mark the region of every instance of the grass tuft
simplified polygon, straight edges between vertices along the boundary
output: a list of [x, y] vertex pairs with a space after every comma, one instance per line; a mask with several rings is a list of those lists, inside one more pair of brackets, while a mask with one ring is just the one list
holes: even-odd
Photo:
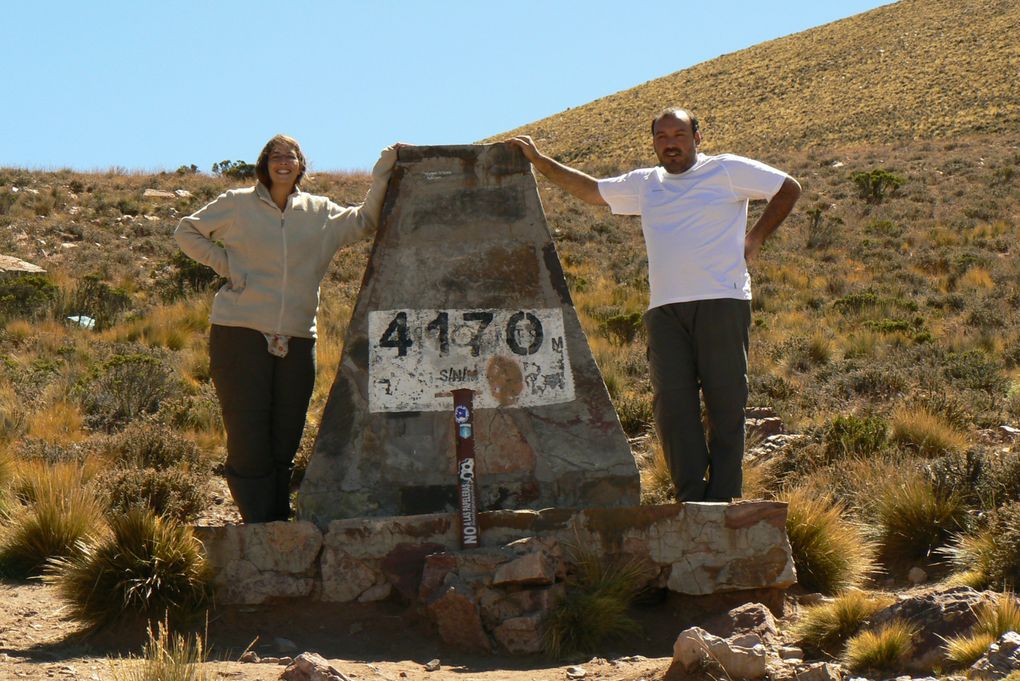
[[968, 444], [966, 435], [938, 415], [924, 409], [910, 409], [901, 407], [895, 410], [891, 419], [891, 440], [902, 447], [914, 451], [920, 456], [933, 457], [948, 453], [964, 451]]
[[919, 471], [908, 471], [898, 478], [891, 478], [879, 491], [875, 504], [875, 519], [882, 552], [887, 558], [908, 560], [931, 557], [933, 551], [946, 544], [952, 535], [963, 530], [967, 517], [967, 508], [962, 498], [955, 493], [939, 494]]
[[899, 670], [913, 650], [913, 640], [916, 635], [915, 629], [906, 623], [899, 621], [892, 621], [875, 631], [866, 631], [848, 640], [843, 660], [848, 669], [857, 673], [872, 671], [889, 672]]
[[859, 627], [877, 612], [892, 604], [896, 600], [888, 595], [870, 594], [857, 590], [848, 590], [837, 595], [832, 601], [808, 608], [802, 613], [793, 630], [794, 634], [804, 645], [822, 651], [833, 651], [857, 631]]
[[675, 499], [675, 491], [671, 475], [661, 445], [656, 444], [646, 463], [640, 469], [641, 505], [653, 505], [673, 503]]
[[33, 500], [20, 511], [11, 508], [12, 523], [6, 528], [0, 541], [0, 573], [13, 578], [23, 579], [40, 574], [46, 562], [54, 558], [76, 556], [82, 549], [83, 543], [95, 534], [102, 525], [102, 507], [90, 489], [82, 485], [80, 475], [77, 485], [65, 486], [57, 479], [53, 484], [38, 484], [33, 487]]
[[946, 640], [946, 659], [956, 668], [964, 668], [970, 666], [987, 652], [988, 648], [1003, 634], [1009, 631], [1020, 631], [1020, 604], [1013, 593], [1005, 592], [993, 603], [986, 603], [977, 612], [977, 623], [970, 634], [952, 637]]
[[200, 638], [171, 632], [169, 625], [156, 623], [155, 629], [150, 625], [142, 660], [128, 669], [116, 671], [113, 676], [115, 681], [205, 681], [209, 678], [200, 666], [205, 660], [205, 648]]
[[51, 569], [46, 578], [57, 586], [59, 595], [68, 603], [70, 615], [92, 629], [118, 624], [133, 624], [140, 620], [148, 623], [166, 620], [174, 626], [190, 623], [207, 608], [211, 592], [210, 576], [198, 542], [188, 528], [160, 518], [144, 509], [132, 509], [127, 513], [110, 521], [112, 535], [104, 541], [85, 547], [80, 554], [51, 562]]
[[875, 570], [873, 544], [867, 539], [859, 526], [844, 517], [844, 506], [825, 497], [819, 497], [801, 489], [793, 489], [781, 498], [788, 503], [787, 528], [799, 582], [804, 588], [831, 594], [859, 585]]
[[576, 548], [570, 558], [575, 573], [568, 580], [568, 590], [565, 599], [546, 617], [544, 633], [544, 648], [549, 657], [559, 658], [577, 653], [592, 654], [602, 649], [608, 640], [622, 638], [640, 631], [639, 625], [627, 613], [630, 603], [649, 578], [647, 566], [633, 559], [607, 557], [594, 550]]

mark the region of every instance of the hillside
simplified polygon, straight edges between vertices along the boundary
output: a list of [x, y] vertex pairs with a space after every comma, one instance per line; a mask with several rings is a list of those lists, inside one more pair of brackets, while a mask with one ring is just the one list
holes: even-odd
[[[647, 129], [650, 117], [668, 102], [692, 107], [705, 121], [705, 149], [758, 155], [797, 176], [805, 190], [798, 207], [752, 265], [754, 316], [750, 365], [751, 404], [780, 417], [788, 433], [764, 444], [752, 435], [744, 472], [746, 496], [789, 500], [789, 531], [802, 588], [831, 595], [853, 586], [901, 590], [912, 567], [923, 567], [929, 579], [993, 589], [1020, 584], [1020, 87], [1020, 7], [1013, 2], [906, 1], [732, 54], [521, 128], [557, 156], [601, 175], [652, 161]], [[77, 498], [98, 528], [139, 499], [165, 517], [187, 522], [237, 519], [222, 477], [224, 438], [207, 359], [208, 314], [216, 277], [181, 256], [171, 236], [177, 221], [238, 181], [195, 173], [163, 174], [36, 172], [0, 167], [0, 251], [46, 268], [45, 276], [0, 277], [0, 574], [4, 588], [47, 558], [32, 541], [35, 518], [62, 519], [39, 511], [45, 499]], [[672, 495], [656, 453], [641, 315], [647, 303], [645, 253], [638, 221], [575, 200], [539, 180], [542, 199], [579, 316], [640, 467], [644, 503], [666, 502]], [[298, 463], [304, 466], [336, 368], [370, 244], [362, 243], [338, 253], [323, 283], [316, 387]], [[347, 204], [361, 200], [370, 180], [364, 175], [321, 174], [305, 188]], [[854, 625], [825, 644], [838, 657]], [[91, 330], [69, 320], [83, 314], [96, 320]]]
[[712, 154], [727, 151], [779, 160], [787, 150], [860, 144], [904, 143], [916, 139], [948, 139], [972, 133], [1016, 133], [1020, 128], [1020, 4], [1009, 0], [904, 0], [875, 10], [732, 53], [532, 123], [507, 134], [531, 134], [561, 160], [580, 163], [614, 164], [625, 167], [652, 161], [647, 127], [652, 116], [666, 105], [690, 107], [704, 124], [704, 150]]

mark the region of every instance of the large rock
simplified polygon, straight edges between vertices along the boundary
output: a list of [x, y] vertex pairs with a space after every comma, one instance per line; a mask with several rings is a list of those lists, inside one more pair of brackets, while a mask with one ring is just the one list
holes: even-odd
[[203, 544], [207, 559], [213, 571], [219, 599], [224, 603], [257, 604], [275, 598], [297, 598], [311, 595], [316, 585], [319, 571], [319, 557], [324, 538], [314, 524], [307, 522], [275, 522], [271, 523], [194, 528], [195, 535]]
[[761, 679], [767, 674], [767, 651], [760, 639], [752, 635], [746, 637], [756, 641], [751, 645], [739, 645], [735, 642], [715, 636], [696, 626], [681, 632], [674, 644], [673, 660], [666, 678], [676, 678], [679, 672], [690, 673], [700, 670], [711, 670], [716, 667], [729, 679]]
[[460, 651], [477, 652], [491, 652], [491, 645], [482, 623], [475, 597], [470, 588], [458, 581], [447, 586], [427, 604], [427, 611], [436, 625], [440, 637], [444, 643]]
[[914, 644], [912, 656], [904, 665], [907, 670], [918, 672], [928, 672], [945, 662], [945, 639], [967, 633], [977, 621], [977, 612], [982, 606], [993, 603], [998, 595], [991, 592], [978, 592], [968, 587], [956, 587], [908, 597], [876, 613], [871, 619], [871, 627], [876, 628], [893, 620], [902, 620], [914, 626], [918, 632]]
[[457, 509], [453, 407], [449, 390], [468, 387], [476, 392], [473, 429], [480, 508], [495, 509], [637, 505], [640, 489], [635, 462], [574, 310], [529, 165], [519, 151], [505, 144], [402, 148], [392, 176], [376, 240], [346, 336], [341, 365], [321, 420], [317, 442], [298, 499], [298, 515], [324, 527], [333, 519], [449, 512]]
[[1003, 634], [989, 649], [967, 672], [967, 676], [971, 678], [988, 679], [1001, 679], [1020, 669], [1020, 634], [1011, 630]]

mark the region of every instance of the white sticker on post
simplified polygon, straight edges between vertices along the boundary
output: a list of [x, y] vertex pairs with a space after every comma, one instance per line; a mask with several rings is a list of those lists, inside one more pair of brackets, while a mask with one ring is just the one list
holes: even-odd
[[504, 310], [500, 309], [390, 310], [369, 312], [369, 412], [441, 411], [451, 409], [452, 401], [449, 391], [460, 387], [475, 390], [475, 408], [528, 407], [568, 402], [574, 400], [574, 384], [566, 345], [561, 309]]

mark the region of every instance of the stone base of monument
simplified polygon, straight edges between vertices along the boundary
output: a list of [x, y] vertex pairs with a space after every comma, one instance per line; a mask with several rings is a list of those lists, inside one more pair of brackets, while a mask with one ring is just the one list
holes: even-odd
[[395, 599], [424, 608], [445, 644], [462, 650], [527, 654], [541, 651], [542, 618], [566, 595], [565, 580], [578, 556], [596, 554], [633, 561], [644, 569], [647, 585], [689, 595], [754, 593], [788, 588], [797, 580], [785, 527], [787, 507], [781, 502], [751, 501], [731, 504], [697, 503], [619, 508], [551, 509], [480, 513], [481, 547], [460, 551], [456, 514], [334, 520], [324, 532], [309, 522], [195, 528], [214, 573], [218, 602], [226, 604], [258, 604], [287, 599], [304, 599], [341, 604]]

